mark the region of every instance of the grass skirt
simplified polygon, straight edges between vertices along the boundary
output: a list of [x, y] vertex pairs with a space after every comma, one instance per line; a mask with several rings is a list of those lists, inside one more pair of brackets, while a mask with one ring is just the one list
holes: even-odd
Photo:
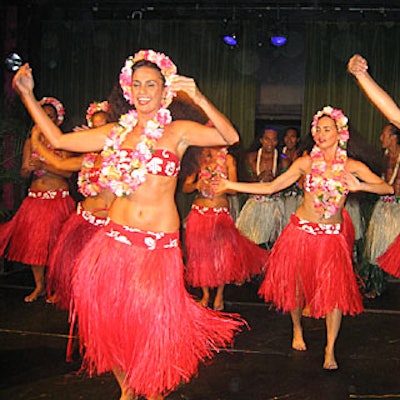
[[365, 237], [365, 222], [363, 217], [362, 217], [359, 200], [351, 196], [351, 193], [347, 198], [345, 205], [345, 208], [349, 214], [353, 224], [355, 232], [355, 240], [359, 240]]
[[258, 246], [239, 232], [227, 208], [210, 208], [193, 205], [191, 211], [188, 216], [185, 234], [186, 258], [186, 271], [185, 278], [192, 287], [215, 287], [225, 284], [250, 280], [252, 276], [260, 273], [267, 260], [268, 252]]
[[381, 256], [377, 258], [377, 260], [379, 267], [389, 274], [397, 278], [400, 278], [400, 235], [398, 235], [392, 244], [388, 248]]
[[302, 202], [304, 197], [302, 193], [298, 190], [296, 191], [289, 191], [282, 193], [282, 198], [284, 203], [284, 207], [283, 226], [285, 227], [290, 221], [291, 215], [296, 212], [296, 211], [298, 207]]
[[88, 211], [83, 210], [79, 203], [77, 212], [71, 215], [65, 223], [50, 257], [46, 278], [47, 278], [47, 289], [49, 297], [53, 292], [57, 295], [57, 300], [56, 304], [58, 308], [66, 310], [69, 309], [71, 296], [71, 284], [73, 268], [79, 253], [85, 245], [97, 231], [100, 226], [104, 226], [106, 219], [96, 217]]
[[84, 347], [84, 365], [90, 374], [101, 373], [117, 368], [126, 373], [125, 383], [131, 390], [132, 394], [147, 397], [172, 392], [181, 382], [187, 382], [197, 373], [198, 363], [212, 357], [213, 352], [232, 343], [234, 335], [245, 322], [236, 315], [216, 312], [198, 305], [185, 289], [183, 277], [183, 264], [178, 232], [171, 234], [145, 232], [111, 222], [95, 234], [81, 253], [75, 265], [73, 281], [73, 302], [72, 323], [78, 317], [80, 342]]
[[58, 237], [63, 224], [75, 208], [75, 203], [66, 190], [62, 190], [48, 192], [44, 191], [30, 191], [28, 195], [23, 201], [20, 207], [12, 219], [4, 224], [0, 225], [0, 254], [9, 260], [31, 265], [47, 266], [49, 262], [49, 257]]
[[400, 231], [400, 205], [395, 200], [395, 196], [383, 196], [377, 201], [372, 213], [366, 235], [366, 240], [364, 254], [365, 258], [373, 264], [377, 264], [377, 258], [385, 252], [388, 247], [396, 238]]
[[251, 196], [243, 206], [236, 222], [236, 225], [240, 232], [255, 243], [257, 244], [272, 243], [276, 241], [284, 226], [284, 204], [282, 199], [278, 196]]
[[311, 223], [301, 220], [293, 214], [290, 223], [284, 230], [272, 249], [268, 260], [266, 276], [259, 290], [259, 294], [268, 302], [273, 302], [277, 309], [287, 312], [306, 305], [310, 307], [310, 316], [320, 318], [331, 312], [334, 308], [338, 308], [345, 314], [354, 315], [363, 312], [362, 298], [359, 291], [352, 265], [351, 252], [354, 242], [354, 229], [347, 212], [343, 211], [343, 224], [325, 225]]

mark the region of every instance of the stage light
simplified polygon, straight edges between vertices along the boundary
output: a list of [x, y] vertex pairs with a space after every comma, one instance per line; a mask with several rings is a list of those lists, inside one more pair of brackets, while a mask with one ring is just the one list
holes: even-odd
[[5, 60], [5, 65], [8, 71], [13, 72], [14, 72], [18, 71], [21, 66], [23, 65], [23, 61], [21, 57], [17, 53], [13, 52], [14, 53], [10, 53]]
[[235, 16], [233, 15], [234, 16], [230, 19], [225, 19], [224, 22], [224, 27], [222, 37], [223, 42], [227, 45], [232, 48], [234, 48], [239, 45], [240, 31], [240, 24], [235, 20]]
[[232, 47], [236, 46], [238, 43], [237, 37], [235, 32], [230, 34], [225, 34], [223, 35], [223, 39], [224, 43]]
[[280, 47], [286, 44], [287, 40], [287, 36], [283, 34], [273, 34], [271, 37], [271, 43], [273, 46]]

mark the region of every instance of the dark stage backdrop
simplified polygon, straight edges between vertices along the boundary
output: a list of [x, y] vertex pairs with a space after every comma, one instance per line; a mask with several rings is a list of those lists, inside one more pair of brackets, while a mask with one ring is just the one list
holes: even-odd
[[141, 20], [119, 21], [90, 21], [49, 21], [43, 23], [41, 47], [41, 58], [40, 95], [50, 94], [59, 97], [65, 104], [68, 116], [75, 123], [83, 123], [86, 107], [91, 101], [105, 99], [118, 79], [118, 75], [126, 57], [143, 48], [148, 48], [166, 53], [176, 64], [180, 74], [195, 78], [201, 91], [233, 121], [242, 137], [244, 146], [250, 143], [254, 135], [255, 117], [255, 95], [256, 85], [255, 72], [257, 65], [254, 46], [255, 40], [255, 30], [250, 22], [245, 24], [241, 37], [240, 48], [232, 50], [221, 41], [221, 22], [211, 21], [149, 21]]
[[303, 134], [308, 133], [312, 117], [316, 111], [329, 104], [337, 108], [341, 108], [349, 118], [352, 128], [360, 133], [368, 142], [376, 147], [380, 148], [379, 136], [383, 127], [387, 122], [368, 100], [363, 93], [352, 76], [347, 73], [347, 62], [352, 55], [356, 53], [363, 55], [368, 61], [370, 73], [374, 78], [394, 99], [399, 105], [400, 83], [400, 24], [392, 22], [380, 23], [372, 23], [320, 22], [307, 25], [306, 52], [306, 67], [305, 92], [302, 117], [303, 123]]

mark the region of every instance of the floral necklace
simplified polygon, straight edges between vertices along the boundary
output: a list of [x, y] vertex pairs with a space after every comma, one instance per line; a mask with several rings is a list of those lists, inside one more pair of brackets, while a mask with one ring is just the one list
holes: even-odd
[[95, 196], [99, 194], [101, 187], [99, 184], [99, 175], [94, 167], [98, 154], [99, 153], [87, 153], [84, 158], [82, 163], [82, 167], [78, 175], [78, 188], [80, 193], [86, 197]]
[[212, 181], [222, 178], [227, 179], [226, 167], [226, 163], [227, 149], [223, 148], [224, 149], [219, 150], [215, 158], [215, 164], [211, 164], [212, 159], [203, 161], [200, 172], [198, 178], [203, 183], [202, 187], [200, 191], [203, 197], [208, 198], [212, 198], [216, 195], [211, 185]]
[[[258, 177], [261, 173], [261, 161], [263, 148], [262, 147], [258, 150], [257, 154], [256, 167], [256, 171]], [[276, 176], [278, 159], [278, 153], [277, 149], [274, 149], [273, 161], [272, 172], [272, 176], [274, 177]]]
[[335, 158], [332, 162], [332, 168], [333, 175], [331, 178], [327, 178], [323, 175], [327, 169], [327, 164], [324, 157], [324, 154], [318, 146], [314, 145], [310, 155], [312, 160], [311, 174], [312, 178], [309, 186], [311, 191], [314, 195], [314, 206], [316, 210], [322, 214], [325, 219], [329, 218], [332, 216], [339, 210], [342, 197], [348, 193], [348, 191], [343, 184], [344, 165], [347, 159], [347, 151], [340, 147], [337, 148]]
[[101, 154], [103, 158], [101, 177], [105, 186], [111, 190], [117, 197], [126, 196], [137, 190], [140, 185], [145, 182], [147, 173], [147, 163], [151, 159], [154, 152], [154, 148], [157, 141], [163, 134], [164, 126], [170, 123], [172, 119], [169, 109], [164, 108], [160, 108], [153, 119], [148, 121], [141, 135], [140, 140], [135, 149], [120, 149], [127, 135], [138, 124], [138, 115], [135, 110], [131, 110], [126, 114], [122, 115], [106, 140], [104, 149]]

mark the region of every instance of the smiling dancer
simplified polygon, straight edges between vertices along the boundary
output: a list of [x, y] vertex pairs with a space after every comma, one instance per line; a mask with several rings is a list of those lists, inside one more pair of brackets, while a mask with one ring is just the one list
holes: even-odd
[[[135, 109], [122, 116], [117, 124], [108, 124], [102, 127], [65, 135], [53, 126], [34, 98], [32, 73], [28, 65], [23, 66], [14, 77], [14, 85], [29, 112], [54, 146], [80, 152], [102, 151], [104, 184], [117, 196], [109, 210], [109, 221], [105, 228], [99, 230], [86, 245], [76, 265], [73, 283], [74, 315], [78, 318], [80, 342], [84, 345], [84, 364], [91, 374], [112, 371], [121, 387], [121, 399], [126, 400], [141, 396], [151, 399], [161, 399], [183, 382], [187, 382], [197, 373], [199, 362], [211, 357], [214, 351], [231, 344], [234, 334], [245, 323], [237, 317], [201, 307], [186, 291], [183, 276], [183, 263], [179, 240], [179, 216], [174, 197], [181, 158], [189, 146], [215, 146], [230, 145], [238, 141], [238, 134], [230, 122], [199, 90], [194, 79], [178, 75], [176, 67], [166, 55], [150, 50], [142, 50], [127, 59], [120, 75], [120, 82], [125, 98]], [[213, 127], [186, 120], [172, 122], [167, 107], [177, 91], [184, 91], [207, 115]]]
[[315, 144], [310, 154], [296, 159], [288, 170], [271, 182], [245, 183], [221, 181], [219, 190], [233, 190], [255, 194], [271, 194], [290, 186], [301, 177], [305, 177], [303, 202], [292, 216], [289, 225], [285, 228], [275, 244], [268, 259], [266, 276], [259, 290], [259, 294], [276, 305], [277, 309], [291, 313], [293, 328], [293, 349], [302, 351], [306, 350], [301, 323], [302, 308], [307, 305], [310, 316], [316, 318], [326, 317], [327, 340], [323, 365], [324, 369], [333, 370], [338, 368], [334, 350], [341, 323], [342, 315], [353, 315], [361, 313], [363, 309], [362, 300], [353, 270], [351, 256], [354, 240], [354, 229], [347, 213], [344, 209], [344, 202], [349, 191], [363, 191], [381, 194], [393, 193], [393, 188], [372, 172], [361, 162], [348, 158], [346, 149], [349, 136], [346, 117], [341, 110], [326, 106], [314, 116], [311, 131]]

